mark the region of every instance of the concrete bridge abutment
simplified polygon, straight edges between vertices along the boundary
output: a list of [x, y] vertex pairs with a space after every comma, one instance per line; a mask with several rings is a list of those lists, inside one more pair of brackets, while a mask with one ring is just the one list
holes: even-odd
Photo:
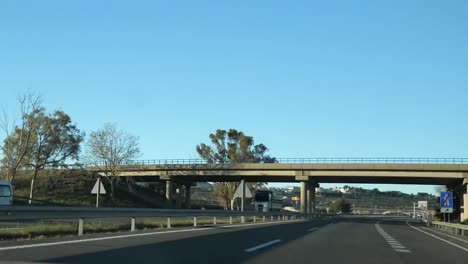
[[462, 188], [460, 205], [460, 220], [461, 222], [466, 221], [468, 220], [468, 178], [465, 178], [462, 184]]

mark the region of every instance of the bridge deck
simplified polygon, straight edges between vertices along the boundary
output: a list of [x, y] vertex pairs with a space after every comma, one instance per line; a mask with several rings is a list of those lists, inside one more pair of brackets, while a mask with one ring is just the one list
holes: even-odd
[[[468, 175], [468, 164], [395, 164], [361, 163], [357, 164], [347, 163], [318, 163], [308, 164], [288, 163], [260, 164], [175, 164], [153, 165], [123, 165], [121, 176], [132, 177], [152, 177], [160, 180], [201, 181], [238, 181], [242, 179], [254, 182], [290, 182], [315, 179], [319, 183], [387, 183], [410, 184], [430, 184], [443, 185], [460, 184]], [[102, 166], [87, 167], [87, 170], [102, 174], [106, 173], [106, 168]]]

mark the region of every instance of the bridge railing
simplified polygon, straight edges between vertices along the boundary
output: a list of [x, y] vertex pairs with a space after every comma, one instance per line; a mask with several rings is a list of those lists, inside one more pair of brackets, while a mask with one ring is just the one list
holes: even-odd
[[[290, 164], [365, 164], [468, 164], [468, 158], [277, 158], [275, 163]], [[207, 160], [199, 159], [151, 159], [149, 160], [133, 160], [125, 161], [120, 165], [133, 165], [137, 166], [144, 165], [199, 165], [208, 164]], [[52, 166], [48, 166], [44, 169], [54, 170], [52, 169], [83, 169], [87, 167], [100, 166], [105, 166], [104, 161], [91, 164], [83, 163], [78, 163]], [[25, 167], [21, 167], [17, 170], [30, 170], [33, 168]], [[214, 164], [220, 164], [215, 162]]]
[[[340, 163], [371, 164], [468, 164], [468, 158], [277, 158], [275, 163], [296, 164], [336, 164]], [[124, 162], [122, 165], [197, 165], [208, 164], [208, 162], [202, 159], [155, 159], [151, 160], [133, 160]], [[98, 163], [96, 164], [86, 164], [83, 166], [104, 166], [104, 163]]]
[[468, 164], [468, 158], [390, 158], [387, 157], [383, 158], [281, 158], [277, 159], [279, 163], [342, 163], [363, 163], [396, 164]]

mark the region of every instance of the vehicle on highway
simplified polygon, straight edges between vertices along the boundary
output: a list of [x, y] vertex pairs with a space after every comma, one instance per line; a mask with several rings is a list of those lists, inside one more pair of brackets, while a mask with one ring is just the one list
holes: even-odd
[[260, 212], [281, 211], [282, 209], [282, 197], [274, 192], [270, 190], [259, 190], [255, 192], [254, 201], [254, 205], [255, 211]]
[[4, 181], [0, 181], [0, 206], [3, 205], [12, 205], [13, 201], [13, 195], [12, 186], [10, 182]]

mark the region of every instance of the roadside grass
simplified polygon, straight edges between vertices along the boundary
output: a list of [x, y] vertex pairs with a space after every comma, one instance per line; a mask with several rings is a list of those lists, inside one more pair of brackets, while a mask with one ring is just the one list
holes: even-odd
[[[43, 222], [39, 223], [30, 223], [19, 225], [14, 228], [10, 228], [0, 229], [0, 240], [31, 239], [53, 237], [70, 236], [77, 235], [78, 231], [78, 226], [77, 222]], [[129, 220], [128, 223], [117, 222], [119, 223], [105, 222], [93, 219], [87, 221], [86, 218], [83, 227], [83, 232], [86, 234], [97, 233], [105, 233], [126, 231], [130, 231], [131, 225]], [[146, 230], [167, 228], [167, 218], [159, 218], [155, 219], [147, 218], [138, 219], [135, 225], [135, 230]], [[171, 227], [188, 227], [193, 226], [193, 218], [189, 217], [185, 218], [171, 218]], [[197, 226], [206, 226], [213, 225], [213, 217], [197, 217]], [[216, 225], [228, 225], [230, 222], [228, 217], [216, 218]], [[241, 217], [233, 217], [233, 224], [237, 224], [241, 223]], [[245, 222], [249, 223], [254, 221], [253, 217], [245, 217]], [[258, 223], [262, 221], [262, 218], [257, 218]]]

